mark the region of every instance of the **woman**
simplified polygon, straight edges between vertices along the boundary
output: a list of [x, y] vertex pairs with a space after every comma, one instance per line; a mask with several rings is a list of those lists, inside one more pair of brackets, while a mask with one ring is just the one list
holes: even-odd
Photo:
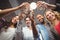
[[[2, 28], [6, 29], [5, 30], [1, 29], [3, 30], [0, 34], [0, 40], [13, 40], [15, 33], [16, 28], [15, 27], [17, 26], [15, 26], [17, 22], [17, 16], [15, 17], [13, 17], [11, 21], [8, 23], [6, 23], [10, 25], [7, 26]], [[7, 27], [8, 27], [8, 28], [7, 29]]]
[[[58, 12], [50, 10], [49, 10], [47, 11], [46, 11], [45, 15], [47, 19], [51, 24], [53, 27], [52, 27], [54, 30], [56, 34], [60, 36], [60, 14]], [[59, 39], [58, 38], [58, 40], [59, 40]]]
[[[36, 30], [33, 19], [30, 17], [26, 17], [25, 20], [26, 25], [27, 26], [23, 27], [22, 32], [23, 32], [23, 36], [24, 40], [39, 40], [37, 39], [38, 37], [37, 30]], [[34, 27], [33, 28], [33, 26], [34, 26]]]

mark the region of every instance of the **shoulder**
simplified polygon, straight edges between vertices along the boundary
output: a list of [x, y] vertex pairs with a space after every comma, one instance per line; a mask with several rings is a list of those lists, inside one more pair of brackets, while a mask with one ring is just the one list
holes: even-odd
[[26, 26], [22, 28], [24, 29], [28, 28], [26, 27]]
[[42, 25], [38, 24], [36, 26], [37, 29], [41, 29], [42, 27]]
[[12, 28], [10, 26], [7, 30], [7, 31], [14, 32], [16, 31], [16, 28]]
[[41, 24], [37, 24], [36, 27], [41, 27], [42, 25]]

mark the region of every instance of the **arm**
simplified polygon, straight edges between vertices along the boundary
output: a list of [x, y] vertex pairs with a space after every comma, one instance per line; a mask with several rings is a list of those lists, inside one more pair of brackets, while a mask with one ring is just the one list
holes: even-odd
[[22, 21], [21, 23], [22, 19], [26, 16], [25, 15], [24, 13], [20, 13], [19, 18], [19, 22], [17, 22], [16, 34], [15, 35], [15, 40], [23, 40], [23, 36], [22, 27]]
[[0, 14], [4, 14], [14, 11], [19, 9], [19, 5], [18, 7], [6, 9], [0, 11]]
[[1, 10], [0, 9], [0, 14], [6, 14], [17, 10], [22, 8], [23, 7], [27, 7], [25, 6], [30, 4], [28, 2], [24, 2], [26, 3], [23, 3], [19, 6], [12, 8]]
[[38, 7], [41, 7], [42, 6], [49, 9], [55, 9], [56, 7], [56, 5], [50, 4], [43, 1], [38, 1], [37, 4]]
[[31, 23], [33, 34], [35, 40], [38, 36], [38, 32], [36, 28], [36, 24], [34, 20], [34, 12], [35, 11], [31, 10], [31, 16], [30, 14], [31, 18], [31, 22], [33, 23]]

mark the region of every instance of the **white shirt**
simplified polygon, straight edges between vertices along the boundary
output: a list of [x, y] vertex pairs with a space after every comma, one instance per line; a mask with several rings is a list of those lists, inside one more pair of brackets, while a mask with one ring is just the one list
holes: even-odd
[[23, 27], [22, 33], [23, 31], [23, 36], [24, 40], [34, 40], [33, 35], [32, 29], [31, 31], [28, 27]]
[[0, 33], [0, 40], [12, 40], [15, 34], [15, 28], [11, 28], [9, 27], [6, 32], [4, 31]]

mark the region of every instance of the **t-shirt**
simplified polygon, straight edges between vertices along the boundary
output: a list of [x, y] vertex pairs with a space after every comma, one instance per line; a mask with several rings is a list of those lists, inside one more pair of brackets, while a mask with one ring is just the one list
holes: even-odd
[[28, 27], [23, 27], [22, 31], [23, 33], [23, 39], [26, 40], [34, 40], [33, 35], [33, 33], [31, 29], [30, 31]]
[[15, 28], [10, 28], [10, 27], [6, 30], [8, 31], [4, 31], [0, 33], [0, 40], [12, 40], [15, 34]]
[[56, 26], [55, 24], [55, 29], [60, 36], [60, 21]]

